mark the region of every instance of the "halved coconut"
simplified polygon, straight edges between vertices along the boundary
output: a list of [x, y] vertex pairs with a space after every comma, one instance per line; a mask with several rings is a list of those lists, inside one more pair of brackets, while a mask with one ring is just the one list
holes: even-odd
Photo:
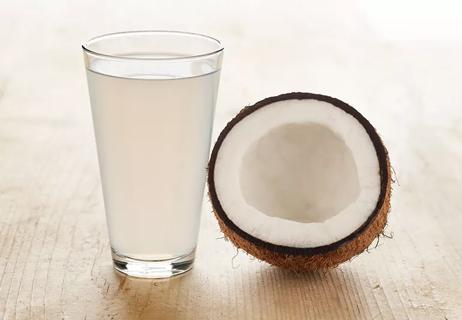
[[221, 229], [232, 242], [252, 255], [271, 264], [294, 270], [312, 270], [333, 267], [364, 251], [381, 232], [385, 226], [390, 205], [391, 182], [389, 161], [386, 149], [372, 125], [355, 109], [342, 101], [328, 96], [308, 93], [289, 93], [265, 99], [242, 110], [222, 131], [213, 149], [209, 165], [208, 185], [210, 198]]

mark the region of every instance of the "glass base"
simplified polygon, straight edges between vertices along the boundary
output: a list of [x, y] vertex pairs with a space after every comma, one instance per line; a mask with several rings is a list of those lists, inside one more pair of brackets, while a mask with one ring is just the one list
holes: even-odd
[[170, 259], [162, 260], [141, 260], [135, 259], [121, 255], [112, 250], [113, 265], [116, 270], [126, 275], [134, 277], [145, 278], [167, 278], [182, 274], [192, 269], [195, 254], [194, 250], [189, 254]]

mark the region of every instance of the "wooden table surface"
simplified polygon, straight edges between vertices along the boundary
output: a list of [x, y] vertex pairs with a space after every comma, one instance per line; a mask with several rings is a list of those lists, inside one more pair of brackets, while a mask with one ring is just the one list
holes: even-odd
[[[0, 1], [0, 319], [452, 319], [462, 319], [462, 92], [461, 88], [462, 24], [451, 7], [433, 8], [423, 5], [419, 11], [400, 2], [304, 1], [150, 1]], [[196, 265], [189, 274], [167, 281], [136, 280], [118, 275], [112, 270], [80, 43], [93, 35], [129, 29], [180, 29], [210, 34], [222, 39], [226, 48], [213, 137], [239, 109], [264, 97], [290, 91], [309, 91], [333, 95], [357, 107], [379, 130], [389, 150], [399, 184], [394, 185], [391, 216], [386, 231], [393, 239], [382, 238], [377, 247], [332, 271], [302, 274], [290, 273], [252, 259], [223, 239], [208, 205], [204, 206]]]

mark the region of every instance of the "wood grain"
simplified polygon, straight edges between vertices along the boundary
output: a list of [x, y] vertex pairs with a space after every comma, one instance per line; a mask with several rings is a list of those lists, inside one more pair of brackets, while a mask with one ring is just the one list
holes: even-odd
[[[277, 1], [223, 1], [137, 2], [47, 1], [47, 5], [25, 0], [7, 3], [0, 1], [0, 177], [0, 319], [362, 319], [462, 319], [462, 279], [462, 94], [460, 86], [462, 44], [460, 39], [427, 38], [422, 41], [398, 39], [387, 33], [387, 26], [369, 15], [367, 5], [346, 1], [319, 2], [297, 1], [293, 7]], [[79, 44], [92, 35], [119, 30], [148, 28], [179, 29], [208, 33], [222, 39], [226, 48], [214, 136], [239, 109], [264, 97], [291, 91], [312, 91], [336, 96], [356, 107], [376, 126], [388, 148], [400, 184], [395, 184], [388, 232], [394, 239], [382, 238], [377, 247], [330, 272], [298, 274], [283, 271], [248, 257], [223, 239], [209, 207], [205, 202], [195, 269], [186, 275], [167, 281], [138, 280], [123, 277], [112, 270], [82, 59]]]

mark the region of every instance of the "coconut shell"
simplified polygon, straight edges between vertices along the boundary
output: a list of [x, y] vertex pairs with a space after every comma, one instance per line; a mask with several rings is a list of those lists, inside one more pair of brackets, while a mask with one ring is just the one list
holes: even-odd
[[[209, 164], [208, 180], [209, 194], [215, 216], [224, 235], [237, 247], [242, 249], [256, 258], [276, 266], [296, 271], [307, 271], [332, 268], [348, 260], [366, 250], [375, 238], [379, 237], [387, 223], [387, 219], [390, 208], [391, 186], [391, 173], [388, 153], [381, 139], [372, 125], [356, 109], [337, 99], [324, 95], [295, 92], [268, 98], [261, 101], [252, 106], [245, 107], [237, 116], [230, 121], [221, 133], [214, 146]], [[243, 231], [228, 218], [220, 202], [215, 189], [214, 176], [215, 163], [219, 149], [226, 136], [239, 121], [258, 109], [275, 102], [292, 99], [312, 99], [327, 102], [343, 110], [354, 117], [362, 124], [374, 145], [379, 163], [381, 183], [380, 195], [375, 208], [363, 225], [343, 239], [331, 244], [314, 248], [296, 248], [277, 245], [260, 240]]]

